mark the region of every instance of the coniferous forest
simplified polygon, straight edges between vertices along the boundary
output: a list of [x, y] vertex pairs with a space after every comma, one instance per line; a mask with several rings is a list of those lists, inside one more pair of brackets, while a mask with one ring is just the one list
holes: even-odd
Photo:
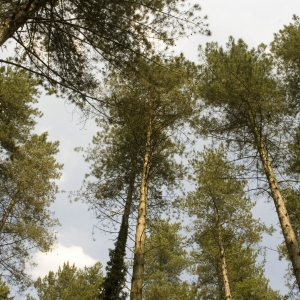
[[[286, 23], [279, 22], [267, 41], [262, 30], [255, 33], [255, 15], [242, 21], [261, 39], [255, 46], [248, 36], [214, 37], [214, 32], [231, 25], [225, 14], [217, 21], [205, 9], [207, 1], [175, 0], [142, 0], [135, 2], [115, 0], [2, 0], [0, 6], [0, 299], [55, 300], [276, 300], [300, 299], [300, 110], [300, 12], [293, 11]], [[60, 127], [60, 110], [67, 110], [65, 125], [80, 128], [73, 136], [64, 137], [65, 127]], [[279, 18], [285, 13], [275, 4], [269, 11]], [[52, 128], [43, 125], [44, 116], [51, 116]], [[232, 16], [239, 18], [239, 8], [232, 6]], [[222, 5], [213, 7], [222, 16]], [[257, 18], [263, 12], [257, 6]], [[76, 148], [69, 146], [76, 140]], [[87, 243], [90, 249], [85, 253]]]

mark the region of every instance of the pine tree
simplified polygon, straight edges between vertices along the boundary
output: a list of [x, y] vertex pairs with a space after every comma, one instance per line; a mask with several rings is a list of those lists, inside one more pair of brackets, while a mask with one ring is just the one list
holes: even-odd
[[10, 290], [9, 288], [4, 281], [3, 282], [1, 277], [0, 280], [0, 299], [3, 300], [7, 300], [11, 298], [8, 298], [9, 293], [10, 295]]
[[32, 255], [36, 250], [49, 251], [55, 239], [54, 227], [59, 224], [57, 219], [53, 218], [49, 208], [50, 204], [54, 201], [57, 191], [57, 186], [54, 181], [60, 178], [61, 165], [57, 163], [54, 157], [58, 151], [58, 142], [48, 142], [46, 133], [38, 135], [32, 133], [35, 123], [34, 117], [41, 115], [37, 110], [32, 108], [31, 104], [36, 102], [37, 90], [37, 82], [24, 72], [3, 69], [0, 77], [0, 84], [3, 88], [0, 100], [3, 108], [0, 123], [1, 136], [0, 141], [0, 204], [0, 270], [7, 283], [23, 287], [30, 282], [29, 277], [25, 272], [25, 268], [33, 264]]
[[287, 249], [293, 265], [293, 271], [300, 287], [300, 249], [285, 204], [279, 183], [277, 179], [277, 172], [286, 160], [287, 150], [285, 146], [288, 138], [288, 132], [293, 126], [294, 119], [285, 90], [280, 81], [275, 77], [274, 62], [265, 52], [265, 46], [261, 45], [256, 49], [248, 50], [246, 44], [240, 39], [237, 43], [231, 37], [225, 50], [214, 43], [208, 44], [204, 54], [199, 83], [199, 95], [203, 101], [203, 106], [207, 109], [200, 120], [202, 133], [212, 136], [221, 140], [225, 140], [237, 154], [237, 157], [254, 161], [257, 166], [256, 174], [252, 173], [252, 177], [262, 173], [267, 182], [269, 191], [275, 206]]
[[[86, 160], [92, 164], [91, 171], [84, 183], [83, 189], [79, 193], [77, 197], [88, 203], [90, 207], [95, 213], [101, 224], [100, 229], [113, 230], [109, 228], [120, 228], [118, 236], [115, 244], [115, 248], [110, 250], [110, 260], [106, 268], [107, 272], [102, 287], [102, 291], [100, 299], [121, 299], [125, 297], [124, 290], [127, 269], [124, 260], [126, 253], [126, 247], [128, 234], [130, 234], [129, 225], [134, 226], [134, 218], [129, 216], [137, 209], [138, 199], [144, 148], [141, 146], [144, 140], [144, 129], [141, 125], [139, 114], [135, 115], [137, 119], [135, 123], [132, 111], [125, 114], [123, 112], [123, 118], [132, 123], [125, 125], [118, 125], [104, 126], [104, 132], [99, 132], [93, 139], [93, 145], [86, 150]], [[157, 151], [152, 157], [153, 165], [150, 170], [151, 175], [148, 183], [149, 189], [148, 198], [150, 213], [147, 218], [152, 218], [168, 206], [166, 200], [162, 198], [162, 186], [171, 186], [175, 184], [176, 178], [180, 176], [181, 170], [180, 166], [173, 161], [167, 158], [173, 155], [174, 150], [172, 142], [165, 136], [160, 136], [163, 141], [160, 145], [162, 152]], [[103, 127], [103, 123], [99, 121], [99, 126]]]
[[63, 267], [59, 267], [58, 271], [55, 273], [51, 271], [43, 278], [39, 278], [34, 284], [40, 300], [51, 300], [55, 299], [60, 300], [96, 300], [99, 293], [99, 288], [103, 280], [102, 265], [98, 261], [94, 266], [88, 267], [84, 267], [83, 269], [79, 269], [74, 265], [70, 266], [68, 262], [64, 263]]
[[131, 2], [118, 0], [107, 1], [91, 0], [60, 1], [52, 0], [24, 0], [20, 1], [8, 0], [2, 0], [0, 6], [0, 46], [4, 45], [8, 40], [13, 39], [17, 45], [17, 60], [0, 60], [3, 63], [22, 67], [43, 78], [51, 91], [59, 89], [64, 95], [82, 105], [95, 99], [100, 100], [97, 91], [99, 83], [94, 75], [102, 72], [103, 64], [108, 62], [112, 65], [120, 67], [133, 65], [131, 59], [140, 55], [151, 57], [154, 40], [160, 40], [165, 46], [174, 44], [174, 39], [193, 32], [210, 33], [206, 29], [205, 19], [200, 16], [200, 5], [192, 5], [185, 0], [178, 5], [176, 0], [168, 0]]
[[23, 71], [2, 67], [0, 70], [0, 88], [1, 92], [0, 99], [0, 155], [7, 155], [8, 151], [11, 154], [17, 150], [17, 145], [25, 142], [28, 136], [28, 132], [32, 129], [35, 123], [34, 118], [41, 116], [41, 113], [34, 109], [31, 104], [38, 102], [35, 97], [38, 95], [37, 86], [37, 81], [31, 78], [28, 74]]
[[148, 237], [146, 245], [145, 266], [144, 291], [143, 299], [148, 300], [158, 300], [162, 299], [169, 300], [195, 299], [196, 295], [196, 289], [187, 282], [181, 279], [181, 275], [185, 273], [190, 265], [190, 261], [186, 250], [187, 242], [187, 238], [183, 236], [180, 232], [182, 229], [180, 223], [171, 223], [169, 219], [165, 220], [161, 219], [156, 219], [149, 223]]
[[287, 89], [287, 97], [289, 98], [289, 102], [292, 111], [295, 110], [299, 112], [300, 105], [299, 93], [300, 71], [300, 65], [299, 60], [300, 56], [298, 50], [300, 46], [300, 42], [299, 38], [300, 32], [300, 20], [298, 16], [294, 15], [293, 18], [293, 22], [288, 25], [284, 26], [284, 28], [274, 35], [274, 39], [271, 45], [271, 51], [274, 56], [276, 60], [276, 64], [278, 71], [284, 84]]
[[[149, 183], [153, 180], [153, 176], [160, 180], [156, 173], [153, 171], [164, 167], [164, 161], [159, 158], [161, 156], [166, 161], [170, 160], [171, 156], [174, 152], [174, 143], [169, 137], [172, 132], [176, 132], [191, 116], [193, 112], [192, 106], [193, 102], [189, 88], [191, 87], [190, 80], [190, 73], [193, 69], [193, 65], [185, 61], [183, 57], [177, 57], [164, 61], [157, 57], [155, 64], [153, 62], [148, 64], [143, 60], [138, 61], [137, 64], [140, 73], [138, 78], [135, 73], [127, 73], [125, 79], [115, 80], [112, 87], [113, 95], [111, 98], [115, 99], [114, 106], [119, 108], [112, 111], [118, 114], [112, 120], [126, 121], [123, 119], [130, 111], [130, 118], [127, 119], [127, 126], [133, 129], [136, 135], [142, 137], [142, 143], [138, 144], [142, 150], [141, 155], [143, 163], [140, 175], [140, 195], [136, 230], [135, 237], [135, 244], [133, 270], [130, 299], [142, 299], [142, 292], [145, 254], [146, 228], [148, 195], [151, 191]], [[143, 121], [135, 124], [134, 120], [141, 120]], [[166, 69], [160, 68], [163, 63]], [[133, 123], [140, 128], [133, 127]], [[122, 115], [119, 114], [122, 110]]]
[[[124, 195], [128, 192], [129, 174], [134, 171], [135, 175], [134, 194], [136, 198], [131, 211], [139, 210], [137, 225], [132, 285], [132, 297], [141, 297], [142, 293], [143, 269], [144, 263], [146, 212], [148, 208], [147, 220], [165, 204], [162, 188], [176, 186], [177, 178], [182, 175], [182, 169], [174, 158], [175, 153], [180, 153], [183, 147], [170, 134], [183, 126], [186, 120], [191, 116], [193, 101], [191, 97], [190, 81], [193, 65], [185, 61], [182, 56], [165, 61], [155, 56], [148, 65], [143, 59], [136, 62], [139, 70], [139, 75], [130, 69], [126, 70], [125, 77], [114, 71], [106, 83], [108, 94], [104, 100], [108, 107], [109, 121], [106, 130], [107, 134], [99, 133], [98, 146], [94, 148], [90, 161], [94, 161], [92, 175], [99, 179], [100, 187], [91, 183], [94, 188], [91, 197], [96, 209], [102, 204], [110, 203], [109, 211], [118, 206], [118, 202], [124, 204], [123, 200], [116, 201], [120, 195], [125, 199]], [[101, 150], [102, 144], [101, 138], [108, 145]], [[87, 195], [91, 189], [86, 189]], [[125, 253], [125, 248], [119, 253]], [[118, 238], [116, 246], [120, 243]], [[110, 253], [115, 256], [115, 251]], [[101, 203], [101, 199], [107, 199]]]
[[181, 206], [186, 209], [190, 217], [196, 217], [192, 227], [193, 237], [192, 239], [196, 246], [192, 252], [193, 259], [195, 266], [195, 273], [198, 277], [198, 299], [281, 299], [278, 293], [270, 289], [268, 282], [264, 276], [263, 264], [258, 264], [257, 259], [260, 252], [259, 242], [261, 242], [262, 234], [271, 231], [258, 220], [253, 218], [251, 211], [254, 203], [244, 195], [244, 189], [246, 184], [246, 180], [239, 180], [242, 170], [242, 166], [237, 166], [227, 160], [224, 146], [217, 149], [206, 148], [203, 152], [197, 154], [197, 158], [192, 160], [196, 190], [190, 193]]
[[[299, 186], [297, 183], [300, 170], [299, 166], [300, 164], [300, 147], [299, 149], [300, 141], [300, 137], [299, 132], [300, 128], [299, 124], [295, 129], [292, 140], [289, 145], [289, 150], [288, 163], [286, 169], [286, 173], [290, 176], [290, 180], [287, 187], [284, 191], [284, 197], [287, 210], [289, 214], [291, 222], [296, 234], [298, 242], [300, 242], [299, 238], [300, 234], [300, 225], [299, 221], [300, 215], [300, 207], [299, 203], [300, 195]], [[290, 288], [289, 297], [292, 299], [300, 296], [300, 292], [296, 282], [293, 278], [293, 269], [291, 263], [289, 262], [286, 275], [286, 285]], [[279, 246], [279, 259], [285, 258], [288, 262], [289, 260], [287, 250], [283, 242], [283, 244]]]

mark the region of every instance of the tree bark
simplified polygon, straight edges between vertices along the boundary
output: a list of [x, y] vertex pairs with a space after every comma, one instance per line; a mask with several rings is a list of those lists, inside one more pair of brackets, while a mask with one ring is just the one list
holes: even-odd
[[135, 242], [134, 259], [132, 279], [131, 287], [130, 300], [142, 300], [142, 290], [144, 271], [145, 242], [146, 236], [145, 232], [146, 228], [146, 215], [147, 201], [148, 183], [148, 179], [150, 159], [151, 138], [152, 130], [152, 125], [150, 120], [147, 131], [146, 146], [144, 156], [142, 174], [141, 184], [140, 189], [140, 198], [138, 212], [138, 216], [136, 230]]
[[218, 243], [220, 259], [221, 263], [222, 275], [224, 287], [225, 299], [228, 300], [232, 300], [228, 276], [227, 269], [226, 259], [224, 245], [223, 247], [222, 227], [220, 221], [218, 209], [214, 200], [213, 198], [214, 205], [216, 224], [217, 222], [218, 238]]
[[121, 285], [126, 280], [126, 274], [123, 274], [126, 269], [124, 266], [124, 257], [126, 253], [126, 247], [128, 235], [129, 219], [134, 189], [136, 173], [136, 164], [134, 161], [130, 176], [125, 206], [119, 233], [117, 239], [114, 250], [111, 250], [115, 253], [110, 254], [111, 258], [109, 263], [111, 267], [107, 270], [107, 274], [102, 285], [103, 286], [103, 290], [100, 295], [99, 299], [104, 300], [114, 300], [119, 299], [119, 295], [123, 287]]
[[24, 4], [19, 6], [18, 10], [14, 12], [11, 16], [1, 21], [0, 26], [0, 47], [10, 38], [11, 38], [18, 29], [24, 25], [27, 21], [33, 17], [36, 12], [37, 12], [48, 3], [49, 3], [53, 0], [29, 0], [28, 2]]
[[277, 179], [268, 156], [268, 152], [264, 142], [263, 143], [262, 137], [256, 125], [255, 120], [251, 112], [248, 112], [250, 117], [250, 121], [252, 126], [252, 130], [254, 135], [256, 144], [265, 173], [267, 178], [271, 193], [276, 209], [285, 241], [289, 256], [292, 263], [294, 275], [295, 275], [299, 289], [300, 289], [300, 250], [296, 235], [292, 226], [286, 207], [281, 191], [279, 187]]

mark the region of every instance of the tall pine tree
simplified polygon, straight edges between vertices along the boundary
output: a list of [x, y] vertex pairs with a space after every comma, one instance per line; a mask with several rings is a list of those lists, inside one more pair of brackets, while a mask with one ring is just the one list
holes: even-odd
[[[107, 147], [109, 151], [115, 149], [111, 157], [118, 157], [117, 161], [113, 159], [119, 169], [112, 178], [119, 178], [120, 181], [114, 179], [114, 183], [127, 190], [128, 184], [122, 178], [123, 174], [129, 174], [133, 166], [136, 165], [135, 176], [136, 183], [134, 187], [139, 188], [138, 197], [138, 212], [135, 243], [135, 248], [131, 294], [132, 299], [141, 299], [144, 268], [146, 220], [165, 202], [163, 195], [163, 188], [174, 186], [182, 171], [174, 159], [175, 153], [180, 154], [183, 148], [177, 141], [173, 134], [178, 133], [178, 129], [183, 127], [185, 123], [191, 116], [193, 112], [192, 107], [194, 103], [191, 89], [191, 75], [195, 68], [181, 56], [166, 60], [156, 57], [152, 57], [152, 62], [148, 63], [142, 59], [136, 61], [139, 75], [128, 68], [122, 77], [117, 71], [113, 72], [106, 84], [107, 94], [106, 100], [109, 118], [108, 126], [111, 126], [111, 134], [105, 140], [113, 145], [127, 145], [121, 148]], [[100, 167], [108, 157], [106, 154], [104, 160], [97, 160]], [[101, 198], [101, 192], [96, 197]], [[115, 199], [111, 196], [112, 204]], [[120, 138], [116, 133], [120, 133]], [[102, 172], [105, 177], [106, 172]], [[130, 160], [134, 156], [134, 160]], [[149, 213], [145, 212], [149, 209]]]
[[203, 55], [203, 64], [200, 68], [199, 95], [206, 110], [200, 119], [201, 127], [200, 132], [218, 139], [226, 141], [236, 153], [238, 158], [243, 158], [255, 163], [255, 173], [251, 173], [253, 177], [258, 177], [257, 174], [262, 174], [266, 181], [275, 206], [285, 242], [293, 267], [293, 272], [300, 287], [300, 249], [284, 200], [280, 185], [277, 178], [280, 168], [286, 159], [286, 143], [289, 136], [288, 132], [293, 126], [293, 116], [294, 112], [290, 110], [289, 99], [286, 95], [285, 90], [280, 81], [275, 75], [274, 62], [270, 56], [265, 52], [265, 46], [261, 45], [256, 49], [248, 50], [246, 44], [241, 39], [236, 42], [230, 37], [226, 50], [214, 43], [208, 44]]
[[190, 285], [189, 282], [182, 280], [181, 276], [189, 269], [191, 262], [186, 249], [187, 245], [187, 238], [181, 233], [182, 227], [180, 223], [171, 223], [170, 219], [158, 219], [151, 221], [148, 225], [148, 236], [146, 244], [145, 267], [144, 292], [144, 300], [157, 300], [161, 299], [170, 300], [179, 300], [184, 299], [191, 300], [196, 298], [196, 289], [195, 285]]
[[34, 118], [41, 114], [31, 106], [36, 102], [37, 93], [37, 81], [32, 79], [26, 72], [2, 68], [0, 75], [0, 88], [1, 92], [0, 99], [1, 114], [0, 123], [0, 209], [0, 272], [8, 283], [22, 286], [31, 282], [25, 268], [33, 264], [32, 256], [35, 251], [49, 251], [55, 239], [54, 227], [59, 224], [57, 219], [53, 218], [52, 213], [49, 209], [50, 204], [54, 201], [58, 188], [54, 181], [60, 178], [60, 171], [63, 165], [56, 163], [55, 156], [58, 152], [58, 142], [51, 142], [47, 140], [47, 133], [37, 135], [32, 133], [36, 122]]
[[227, 160], [226, 153], [222, 146], [217, 149], [206, 148], [203, 152], [199, 153], [192, 163], [196, 188], [194, 192], [190, 192], [181, 206], [186, 209], [190, 216], [196, 218], [192, 225], [193, 241], [196, 245], [192, 253], [196, 274], [198, 278], [198, 299], [281, 299], [278, 293], [270, 288], [264, 274], [263, 264], [259, 264], [257, 260], [261, 249], [259, 245], [262, 239], [262, 234], [270, 231], [261, 221], [253, 218], [251, 210], [255, 204], [245, 196], [244, 189], [246, 184], [246, 180], [239, 180], [242, 170], [242, 166], [237, 166]]

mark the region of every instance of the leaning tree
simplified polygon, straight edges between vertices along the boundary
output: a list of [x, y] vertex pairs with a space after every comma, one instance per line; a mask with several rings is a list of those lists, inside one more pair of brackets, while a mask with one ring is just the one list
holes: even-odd
[[268, 185], [268, 191], [274, 202], [287, 249], [293, 266], [294, 274], [300, 288], [300, 249], [286, 206], [282, 192], [282, 186], [277, 179], [285, 162], [288, 131], [294, 127], [295, 110], [290, 109], [290, 103], [281, 80], [277, 78], [272, 57], [267, 54], [264, 45], [259, 46], [257, 50], [253, 49], [248, 50], [244, 41], [230, 38], [225, 50], [216, 43], [209, 43], [204, 52], [202, 50], [203, 63], [199, 68], [199, 93], [204, 109], [199, 121], [201, 133], [211, 136], [219, 140], [223, 140], [230, 145], [239, 158], [247, 158], [256, 164], [255, 177], [259, 180], [264, 178]]

